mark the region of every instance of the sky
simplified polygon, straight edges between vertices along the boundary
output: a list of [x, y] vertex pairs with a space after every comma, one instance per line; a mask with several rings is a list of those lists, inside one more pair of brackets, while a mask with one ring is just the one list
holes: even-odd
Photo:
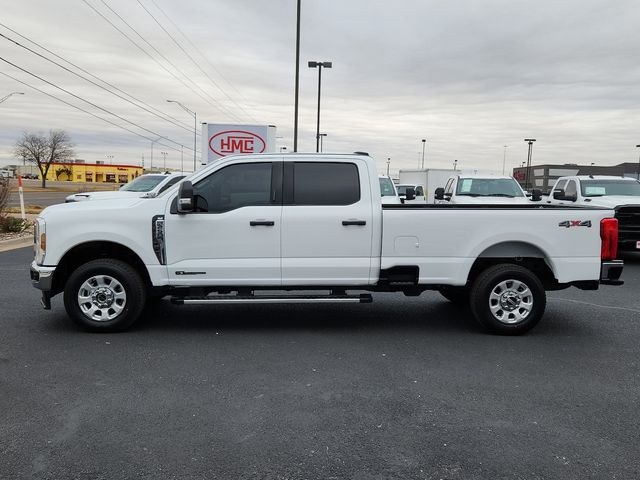
[[[422, 163], [422, 139], [426, 139], [425, 168], [450, 168], [456, 158], [460, 169], [501, 172], [505, 151], [507, 171], [527, 160], [526, 138], [536, 138], [532, 163], [573, 163], [607, 165], [638, 161], [640, 138], [640, 3], [636, 0], [537, 0], [397, 0], [302, 0], [300, 74], [299, 151], [315, 151], [318, 70], [306, 67], [309, 60], [333, 61], [333, 68], [322, 71], [321, 129], [325, 152], [367, 151], [375, 158], [380, 172], [385, 172], [389, 158], [391, 174]], [[17, 163], [11, 151], [22, 132], [47, 132], [51, 129], [66, 129], [74, 143], [77, 159], [125, 164], [149, 165], [153, 140], [165, 136], [153, 146], [154, 166], [163, 161], [160, 151], [166, 151], [166, 167], [180, 168], [182, 148], [185, 172], [193, 167], [193, 117], [166, 99], [175, 99], [197, 114], [197, 122], [277, 125], [277, 147], [293, 147], [296, 0], [25, 0], [0, 0], [0, 98], [11, 92], [25, 92], [0, 103], [0, 163]]]

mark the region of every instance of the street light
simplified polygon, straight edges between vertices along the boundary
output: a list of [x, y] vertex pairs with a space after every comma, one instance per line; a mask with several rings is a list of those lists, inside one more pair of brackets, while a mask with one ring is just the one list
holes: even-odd
[[[638, 166], [637, 175], [637, 179], [640, 180], [640, 155], [639, 157]], [[640, 145], [636, 145], [636, 148], [640, 148]]]
[[308, 68], [318, 68], [319, 73], [318, 80], [318, 97], [317, 120], [316, 145], [316, 153], [320, 152], [319, 151], [320, 133], [320, 109], [321, 87], [321, 76], [322, 68], [332, 68], [332, 62], [308, 61]]
[[390, 165], [391, 161], [390, 157], [388, 157], [387, 162], [387, 175], [389, 178], [390, 174]]
[[327, 133], [321, 133], [319, 134], [320, 140], [320, 152], [323, 152], [323, 138], [327, 136]]
[[508, 146], [509, 145], [504, 145], [503, 161], [502, 174], [503, 175], [505, 175], [506, 157], [506, 154]]
[[532, 146], [536, 139], [524, 139], [524, 141], [528, 143], [528, 152], [526, 172], [525, 189], [529, 190], [531, 186], [530, 183], [530, 172], [532, 156]]
[[193, 167], [194, 173], [196, 170], [196, 159], [197, 137], [197, 117], [196, 112], [192, 111], [185, 106], [181, 103], [177, 101], [173, 100], [165, 100], [169, 103], [174, 103], [180, 106], [184, 110], [188, 113], [193, 116], [194, 120], [194, 137], [193, 160]]
[[426, 139], [422, 139], [422, 159], [421, 168], [424, 169], [425, 153]]
[[2, 103], [12, 96], [15, 95], [24, 95], [24, 93], [22, 92], [12, 92], [8, 94], [0, 99], [0, 103]]
[[457, 165], [458, 161], [456, 158], [453, 163], [453, 170], [456, 171], [457, 169]]
[[168, 152], [164, 151], [162, 151], [160, 152], [163, 157], [163, 169], [166, 173], [166, 158], [168, 154]]

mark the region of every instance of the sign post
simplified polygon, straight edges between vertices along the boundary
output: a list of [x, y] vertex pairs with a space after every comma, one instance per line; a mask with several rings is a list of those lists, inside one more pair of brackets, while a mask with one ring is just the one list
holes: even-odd
[[24, 203], [24, 198], [22, 180], [22, 176], [18, 174], [18, 188], [20, 203], [21, 212], [21, 216], [22, 220], [25, 220], [26, 218]]

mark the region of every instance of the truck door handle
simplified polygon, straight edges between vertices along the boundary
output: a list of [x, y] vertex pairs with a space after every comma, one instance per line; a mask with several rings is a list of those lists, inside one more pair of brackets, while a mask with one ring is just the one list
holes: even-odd
[[253, 220], [255, 221], [250, 221], [250, 226], [274, 226], [275, 224], [275, 222], [273, 221], [259, 220]]
[[364, 220], [343, 220], [342, 223], [343, 226], [364, 226], [366, 225], [366, 221]]

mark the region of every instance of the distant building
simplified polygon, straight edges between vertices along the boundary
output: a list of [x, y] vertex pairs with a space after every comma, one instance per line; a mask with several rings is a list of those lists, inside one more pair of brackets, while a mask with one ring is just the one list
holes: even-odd
[[141, 166], [97, 163], [93, 164], [89, 163], [52, 163], [47, 174], [47, 181], [54, 181], [90, 182], [99, 183], [127, 183], [144, 173]]
[[554, 164], [532, 165], [530, 169], [531, 180], [527, 182], [526, 176], [527, 172], [527, 167], [517, 167], [513, 169], [513, 176], [520, 184], [524, 189], [533, 188], [539, 189], [546, 193], [552, 188], [558, 178], [563, 176], [584, 175], [600, 175], [621, 176], [634, 178], [638, 178], [640, 169], [638, 163], [628, 162], [613, 166], [602, 166], [570, 164]]

